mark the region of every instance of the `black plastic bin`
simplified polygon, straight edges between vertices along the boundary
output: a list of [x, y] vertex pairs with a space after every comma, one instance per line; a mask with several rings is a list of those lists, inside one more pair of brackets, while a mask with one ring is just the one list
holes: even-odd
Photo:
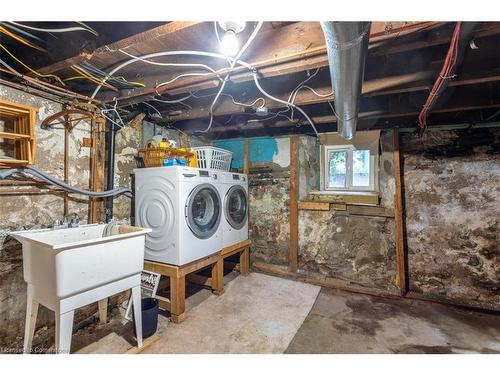
[[[142, 332], [143, 340], [151, 336], [155, 333], [157, 329], [158, 317], [158, 300], [153, 298], [144, 298], [141, 300], [142, 320]], [[135, 327], [135, 314], [134, 316], [133, 322], [134, 326], [134, 335], [137, 336], [137, 333]]]

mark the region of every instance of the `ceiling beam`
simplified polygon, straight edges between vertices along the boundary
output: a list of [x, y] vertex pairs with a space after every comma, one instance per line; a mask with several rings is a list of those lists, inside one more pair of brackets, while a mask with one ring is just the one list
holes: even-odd
[[[246, 58], [254, 68], [259, 69], [259, 74], [263, 77], [271, 77], [290, 74], [310, 69], [329, 66], [323, 32], [318, 22], [299, 22], [273, 30], [268, 30], [258, 34], [252, 45], [250, 57]], [[373, 22], [370, 33], [370, 43], [382, 43], [389, 40], [444, 24], [440, 22]], [[213, 80], [218, 75], [213, 74], [200, 77], [190, 77], [178, 80], [168, 85], [158, 88], [158, 92], [173, 95], [191, 92], [197, 89], [213, 87]], [[156, 88], [149, 87], [136, 89], [119, 98], [120, 105], [127, 105], [142, 101], [145, 97], [156, 93]], [[252, 74], [244, 67], [238, 66], [232, 69], [223, 69], [219, 74], [232, 73], [231, 81], [239, 83], [252, 80]], [[103, 98], [104, 101], [112, 98]]]
[[[256, 130], [266, 128], [270, 129], [277, 128], [293, 128], [299, 126], [309, 126], [308, 122], [304, 120], [298, 120], [291, 122], [287, 120], [280, 120], [271, 125], [267, 125], [262, 122], [255, 122], [251, 124], [239, 125], [217, 125], [212, 127], [208, 135], [212, 133], [234, 132], [250, 130]], [[397, 113], [381, 110], [379, 111], [368, 111], [359, 113], [359, 123], [367, 120], [376, 119], [402, 118], [407, 117], [417, 117], [420, 111], [410, 110], [401, 111]], [[471, 105], [469, 106], [455, 106], [447, 108], [434, 109], [433, 114], [444, 113], [449, 113], [465, 111], [500, 108], [500, 102], [496, 103]], [[320, 116], [312, 117], [313, 122], [317, 125], [336, 124], [336, 117], [333, 115], [326, 116]], [[187, 133], [194, 133], [200, 130], [199, 128], [192, 128], [188, 126], [179, 126], [178, 128]], [[310, 133], [313, 133], [312, 127]]]
[[[368, 96], [379, 96], [422, 91], [432, 89], [432, 82], [408, 87], [407, 85], [413, 83], [418, 83], [433, 78], [437, 73], [434, 69], [420, 72], [411, 73], [375, 79], [364, 82], [362, 88], [362, 94]], [[245, 107], [233, 103], [231, 97], [222, 97], [214, 112], [214, 116], [225, 116], [245, 112]], [[322, 103], [333, 100], [333, 96], [323, 97], [317, 96], [309, 89], [299, 91], [296, 97], [295, 104], [301, 106]], [[170, 117], [171, 120], [178, 121], [209, 117], [209, 104], [205, 105], [199, 105], [188, 110], [183, 111], [180, 115]], [[453, 87], [494, 82], [500, 82], [500, 75], [493, 76], [471, 77], [457, 79], [450, 82], [449, 86]], [[266, 107], [270, 109], [284, 108], [284, 105], [275, 101], [267, 101]], [[318, 93], [325, 94], [331, 92], [331, 86], [313, 87]], [[285, 94], [275, 95], [278, 99], [288, 100], [289, 93]], [[244, 101], [248, 105], [256, 101], [257, 97], [253, 97]], [[257, 102], [253, 107], [253, 109], [257, 108], [262, 102]]]
[[202, 22], [186, 22], [176, 21], [174, 22], [170, 22], [152, 29], [133, 35], [118, 41], [98, 48], [89, 55], [80, 54], [64, 60], [57, 62], [45, 67], [38, 69], [38, 72], [44, 74], [57, 72], [73, 65], [82, 63], [85, 60], [105, 55], [109, 55], [110, 51], [126, 48], [137, 45], [150, 42], [164, 37], [169, 36], [186, 29], [192, 28], [201, 23]]

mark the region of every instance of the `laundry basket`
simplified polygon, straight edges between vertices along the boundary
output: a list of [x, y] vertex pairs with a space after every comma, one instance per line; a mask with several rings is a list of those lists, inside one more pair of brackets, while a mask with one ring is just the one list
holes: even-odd
[[198, 165], [198, 168], [209, 169], [213, 169], [225, 171], [229, 171], [231, 163], [232, 156], [232, 152], [220, 148], [209, 146], [205, 146], [201, 147], [195, 147], [190, 150], [196, 153]]

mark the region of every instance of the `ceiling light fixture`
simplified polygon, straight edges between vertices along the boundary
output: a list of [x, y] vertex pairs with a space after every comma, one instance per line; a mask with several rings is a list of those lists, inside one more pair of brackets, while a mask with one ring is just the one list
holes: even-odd
[[236, 34], [244, 30], [246, 22], [225, 21], [219, 21], [218, 24], [225, 32], [225, 33], [220, 43], [221, 45], [221, 51], [224, 55], [229, 56], [234, 56], [238, 53], [239, 49], [239, 44], [237, 39]]

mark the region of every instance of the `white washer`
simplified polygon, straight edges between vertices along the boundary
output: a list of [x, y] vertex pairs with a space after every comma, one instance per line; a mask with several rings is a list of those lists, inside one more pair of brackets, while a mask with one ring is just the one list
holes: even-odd
[[222, 172], [221, 178], [222, 184], [221, 193], [223, 204], [223, 221], [222, 225], [223, 231], [223, 248], [248, 239], [248, 180], [246, 174], [226, 172]]
[[175, 265], [183, 265], [212, 254], [222, 249], [222, 228], [220, 224], [223, 210], [222, 201], [220, 194], [220, 181], [219, 172], [194, 168], [178, 166], [167, 167], [147, 168], [135, 169], [135, 213], [136, 225], [153, 229], [146, 235], [145, 252], [145, 259]]

